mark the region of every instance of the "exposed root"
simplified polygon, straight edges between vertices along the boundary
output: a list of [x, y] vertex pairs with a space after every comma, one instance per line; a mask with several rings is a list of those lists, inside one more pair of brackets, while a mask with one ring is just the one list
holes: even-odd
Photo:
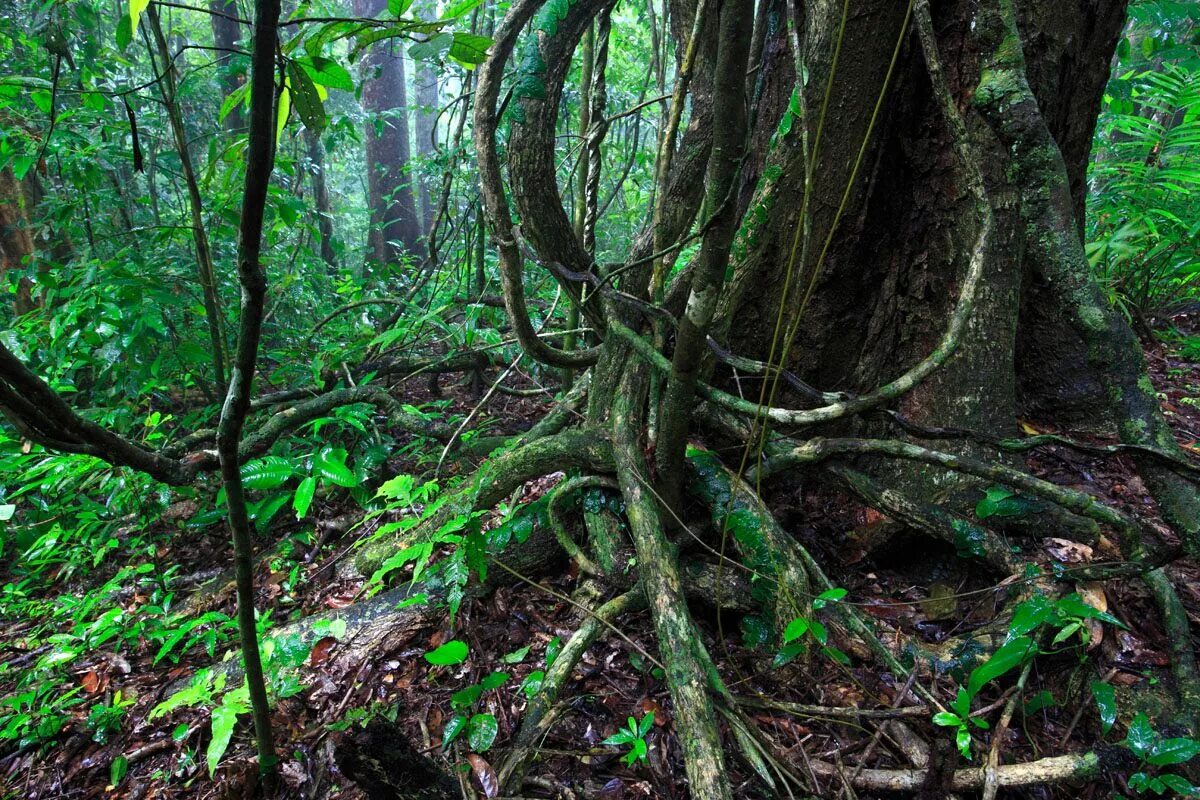
[[698, 800], [730, 800], [732, 794], [712, 700], [706, 687], [708, 678], [696, 654], [701, 645], [698, 631], [685, 602], [675, 551], [663, 532], [655, 499], [647, 492], [646, 463], [637, 434], [642, 431], [646, 390], [645, 370], [636, 366], [625, 374], [613, 414], [614, 460], [625, 501], [642, 581], [648, 589], [651, 614], [674, 708], [676, 729], [684, 733], [680, 740], [692, 797]]
[[398, 540], [412, 536], [419, 537], [436, 530], [456, 515], [467, 514], [494, 506], [527, 481], [557, 471], [576, 468], [597, 472], [611, 471], [612, 466], [611, 449], [607, 441], [596, 431], [580, 428], [571, 428], [554, 435], [532, 441], [483, 464], [478, 471], [414, 529], [373, 541], [363, 546], [343, 569], [344, 574], [370, 575], [379, 565], [396, 551]]
[[866, 474], [840, 463], [832, 463], [826, 469], [864, 503], [954, 546], [961, 555], [980, 558], [1005, 575], [1020, 574], [1023, 564], [1013, 556], [1011, 547], [995, 532], [935, 505], [916, 501], [895, 490], [882, 485]]
[[606, 629], [605, 623], [611, 624], [622, 615], [646, 606], [646, 595], [640, 586], [607, 602], [597, 608], [593, 616], [588, 617], [564, 646], [546, 672], [539, 691], [530, 701], [522, 716], [521, 724], [508, 756], [497, 771], [502, 791], [509, 793], [518, 789], [528, 763], [535, 756], [538, 743], [548, 730], [553, 718], [551, 712], [558, 700], [559, 695], [584, 653]]
[[548, 504], [547, 511], [550, 525], [559, 544], [572, 560], [578, 564], [581, 570], [593, 576], [602, 576], [604, 571], [572, 538], [563, 520], [566, 504], [579, 489], [598, 488], [619, 489], [618, 483], [610, 478], [598, 476], [580, 476], [567, 480], [555, 487], [553, 495]]
[[[996, 781], [1000, 788], [1020, 787], [1094, 778], [1100, 772], [1100, 757], [1093, 752], [1050, 757], [1020, 764], [1000, 765], [996, 770]], [[823, 777], [844, 777], [855, 788], [873, 791], [918, 792], [926, 785], [930, 771], [926, 769], [863, 769], [852, 775], [847, 775], [844, 767], [821, 761], [811, 761], [810, 765], [814, 773]], [[985, 767], [955, 770], [950, 789], [957, 791], [978, 790], [985, 783]]]
[[770, 606], [773, 624], [780, 635], [793, 618], [811, 615], [809, 579], [797, 550], [799, 546], [795, 539], [780, 527], [769, 510], [751, 487], [723, 466], [711, 452], [694, 449], [688, 454], [689, 487], [707, 506], [715, 526], [724, 534], [729, 533], [745, 564], [752, 572], [753, 599]]

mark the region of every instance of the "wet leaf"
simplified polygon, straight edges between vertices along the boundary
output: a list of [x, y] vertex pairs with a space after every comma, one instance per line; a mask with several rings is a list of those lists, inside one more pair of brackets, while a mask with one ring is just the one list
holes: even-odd
[[487, 798], [495, 798], [499, 793], [499, 781], [494, 769], [483, 757], [471, 752], [467, 757], [468, 762], [481, 790]]

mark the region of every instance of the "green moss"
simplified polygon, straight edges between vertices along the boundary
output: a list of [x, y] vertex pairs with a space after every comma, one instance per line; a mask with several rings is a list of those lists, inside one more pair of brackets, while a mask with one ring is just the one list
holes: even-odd
[[1101, 333], [1105, 331], [1107, 327], [1105, 314], [1102, 310], [1095, 306], [1091, 305], [1082, 305], [1078, 310], [1079, 317], [1082, 324], [1089, 330], [1097, 333]]

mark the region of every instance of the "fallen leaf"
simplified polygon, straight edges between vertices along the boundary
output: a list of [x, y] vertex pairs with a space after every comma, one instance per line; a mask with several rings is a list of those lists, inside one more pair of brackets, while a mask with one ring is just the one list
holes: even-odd
[[653, 713], [654, 715], [653, 722], [656, 727], [664, 727], [669, 723], [670, 719], [666, 710], [657, 702], [649, 698], [644, 698], [639, 702], [638, 707], [642, 714]]
[[[1106, 612], [1108, 608], [1107, 598], [1102, 584], [1098, 582], [1078, 583], [1076, 588], [1082, 600], [1088, 605], [1102, 612]], [[1086, 623], [1089, 633], [1089, 638], [1087, 649], [1091, 650], [1100, 644], [1103, 638], [1103, 627], [1098, 619], [1087, 619]]]
[[1093, 555], [1093, 548], [1088, 545], [1061, 538], [1051, 537], [1043, 540], [1043, 547], [1050, 556], [1061, 563], [1082, 563], [1091, 562]]
[[499, 784], [497, 776], [492, 766], [482, 757], [474, 753], [467, 754], [467, 760], [478, 783], [486, 798], [495, 798], [499, 793]]
[[314, 644], [310, 653], [309, 664], [311, 667], [315, 667], [327, 660], [330, 651], [337, 642], [336, 637], [328, 636], [319, 640]]
[[95, 694], [101, 689], [101, 678], [93, 669], [83, 676], [80, 682], [84, 690], [89, 694]]

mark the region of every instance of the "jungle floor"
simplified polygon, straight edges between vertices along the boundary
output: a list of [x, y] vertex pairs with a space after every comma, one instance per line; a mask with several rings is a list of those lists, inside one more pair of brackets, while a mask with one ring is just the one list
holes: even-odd
[[[360, 798], [366, 796], [339, 772], [334, 755], [338, 740], [352, 734], [365, 708], [383, 712], [401, 736], [452, 775], [482, 796], [493, 796], [494, 764], [501, 759], [527, 702], [519, 684], [581, 623], [580, 611], [565, 600], [579, 581], [575, 571], [566, 569], [536, 585], [517, 583], [463, 603], [453, 635], [467, 640], [471, 658], [457, 667], [433, 667], [421, 656], [452, 636], [448, 621], [422, 630], [396, 647], [347, 664], [336, 657], [336, 639], [317, 642], [304, 669], [305, 690], [279, 703], [273, 716], [287, 795], [306, 798]], [[179, 664], [153, 663], [158, 644], [148, 642], [123, 656], [98, 652], [76, 674], [83, 697], [107, 698], [117, 691], [136, 699], [119, 733], [99, 744], [85, 728], [86, 702], [51, 750], [17, 749], [0, 754], [0, 794], [26, 798], [236, 798], [248, 796], [257, 771], [247, 724], [240, 725], [214, 779], [204, 763], [209, 711], [187, 707], [150, 722], [147, 712], [162, 700], [169, 685], [212, 662], [203, 649], [195, 646]], [[586, 652], [564, 694], [565, 704], [528, 771], [522, 796], [532, 798], [686, 798], [680, 749], [662, 676], [624, 639], [607, 635]], [[831, 568], [833, 580], [871, 615], [930, 643], [989, 621], [1001, 591], [994, 577], [956, 557], [952, 549], [931, 540], [889, 536], [882, 547], [872, 544], [891, 522], [843, 495], [778, 488], [767, 496], [780, 521]], [[1003, 749], [1006, 761], [1022, 761], [1096, 746], [1099, 736], [1098, 716], [1087, 686], [1098, 672], [1121, 692], [1152, 684], [1166, 674], [1168, 647], [1149, 596], [1135, 583], [1114, 581], [1095, 591], [1128, 631], [1109, 626], [1091, 647], [1092, 664], [1083, 678], [1077, 653], [1041, 658]], [[886, 709], [898, 704], [904, 688], [872, 667], [843, 666], [823, 657], [774, 669], [771, 653], [746, 647], [737, 617], [700, 610], [711, 650], [735, 695], [810, 705]], [[806, 756], [854, 767], [868, 751], [871, 765], [909, 766], [888, 736], [877, 742], [876, 720], [789, 713], [779, 707], [764, 707], [753, 717], [777, 754], [803, 773]], [[357, 597], [362, 583], [340, 580], [334, 563], [364, 531], [328, 534], [301, 558], [304, 579], [296, 581], [266, 560], [258, 567], [259, 608], [273, 608], [275, 619], [345, 607]], [[1100, 459], [1057, 448], [1029, 456], [1033, 474], [1099, 495], [1110, 504], [1156, 526], [1154, 505], [1126, 457]], [[1168, 418], [1185, 448], [1200, 449], [1200, 354], [1159, 343], [1146, 354]], [[179, 523], [195, 509], [171, 507], [156, 558], [196, 583], [230, 561], [230, 547], [221, 525], [195, 531]], [[495, 745], [485, 753], [469, 754], [464, 736], [444, 754], [440, 744], [455, 692], [499, 670], [512, 676], [501, 688], [485, 692], [481, 702], [499, 721]], [[630, 767], [621, 762], [622, 749], [600, 744], [631, 716], [639, 717], [654, 711], [647, 762]], [[486, 409], [498, 431], [527, 428], [545, 409], [539, 400], [497, 395]], [[1102, 560], [1104, 550], [1049, 538], [1020, 542], [1026, 554], [1042, 563]], [[1107, 773], [1087, 785], [1030, 788], [1012, 796], [1098, 798], [1124, 791], [1120, 774]], [[1200, 564], [1180, 559], [1169, 568], [1193, 625], [1200, 625]], [[0, 620], [0, 660], [22, 661], [29, 620]], [[650, 624], [644, 611], [621, 625], [630, 640], [653, 652]], [[731, 758], [738, 796], [766, 796], [749, 768]], [[475, 403], [467, 387], [446, 380], [442, 389], [456, 412], [468, 413]], [[314, 512], [322, 532], [354, 507], [319, 501]], [[426, 381], [413, 381], [396, 392], [413, 405], [430, 398]], [[1083, 432], [1058, 430], [1053, 420], [1022, 420], [1026, 432], [1059, 432], [1094, 440]], [[204, 607], [233, 615], [232, 591], [215, 591]], [[119, 786], [109, 786], [110, 763], [123, 753], [130, 765]], [[923, 714], [908, 720], [924, 739], [942, 735]], [[521, 500], [537, 498], [553, 485], [553, 478], [526, 485]], [[1200, 312], [1173, 320], [1185, 332], [1200, 333]], [[72, 591], [87, 594], [105, 575], [78, 577]], [[826, 778], [819, 796], [842, 796], [842, 786]], [[147, 601], [134, 591], [119, 600], [128, 607]], [[388, 464], [396, 474], [413, 468], [398, 458]], [[0, 684], [0, 697], [11, 695], [13, 686]]]

